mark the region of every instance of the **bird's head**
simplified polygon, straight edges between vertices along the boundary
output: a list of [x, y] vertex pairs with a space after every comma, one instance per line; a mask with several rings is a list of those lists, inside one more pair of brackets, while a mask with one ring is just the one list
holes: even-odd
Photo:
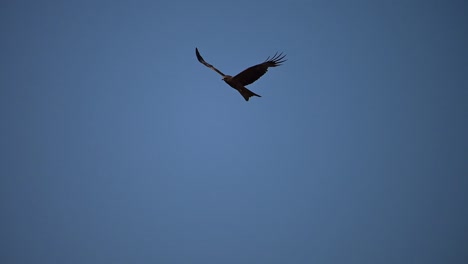
[[228, 75], [224, 75], [226, 76], [223, 76], [222, 80], [224, 81], [228, 81], [228, 80], [232, 79], [232, 76]]

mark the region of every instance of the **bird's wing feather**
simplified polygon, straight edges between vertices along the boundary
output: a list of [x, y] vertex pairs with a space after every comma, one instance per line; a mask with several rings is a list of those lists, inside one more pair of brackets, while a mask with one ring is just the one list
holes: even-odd
[[211, 69], [215, 71], [219, 74], [223, 76], [223, 77], [226, 75], [217, 69], [212, 65], [206, 62], [202, 57], [199, 52], [197, 48], [196, 49], [196, 54], [198, 61], [206, 66]]
[[250, 84], [256, 81], [257, 80], [266, 73], [269, 67], [276, 67], [282, 65], [280, 64], [286, 61], [284, 58], [286, 55], [281, 54], [283, 53], [278, 54], [276, 53], [272, 58], [268, 57], [265, 62], [248, 68], [240, 73], [233, 77], [233, 81], [236, 81], [240, 83], [245, 86]]

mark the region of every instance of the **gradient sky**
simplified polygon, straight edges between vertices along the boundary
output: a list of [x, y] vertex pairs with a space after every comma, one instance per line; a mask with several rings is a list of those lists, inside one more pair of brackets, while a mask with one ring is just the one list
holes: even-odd
[[[344, 1], [36, 1], [15, 1], [0, 3], [0, 156], [0, 263], [320, 263], [468, 263], [468, 5], [466, 1]], [[273, 69], [248, 88], [263, 96], [247, 102], [218, 75], [195, 60], [195, 46], [207, 61], [232, 76], [280, 51], [287, 53], [287, 63]]]

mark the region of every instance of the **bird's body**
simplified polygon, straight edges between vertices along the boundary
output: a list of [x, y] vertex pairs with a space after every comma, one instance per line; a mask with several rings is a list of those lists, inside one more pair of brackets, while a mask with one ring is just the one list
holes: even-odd
[[223, 81], [224, 81], [230, 86], [235, 89], [243, 96], [246, 101], [248, 101], [250, 97], [254, 96], [261, 97], [260, 95], [256, 94], [249, 90], [243, 85], [239, 82], [232, 78], [234, 77], [227, 75], [223, 77]]
[[246, 101], [248, 101], [250, 97], [255, 96], [261, 97], [261, 96], [244, 87], [254, 82], [266, 73], [269, 67], [273, 67], [280, 66], [285, 60], [284, 60], [285, 55], [279, 54], [275, 54], [270, 60], [269, 56], [266, 61], [260, 64], [248, 68], [235, 76], [226, 75], [204, 60], [201, 56], [197, 48], [196, 49], [196, 55], [199, 62], [210, 68], [215, 71], [219, 74], [223, 76], [222, 80], [226, 82], [230, 86], [238, 91], [243, 96]]

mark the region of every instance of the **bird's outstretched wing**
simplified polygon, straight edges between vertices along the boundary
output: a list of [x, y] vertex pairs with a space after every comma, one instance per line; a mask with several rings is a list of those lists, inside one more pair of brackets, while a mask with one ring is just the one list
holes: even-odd
[[286, 59], [284, 59], [286, 55], [276, 53], [272, 58], [268, 57], [263, 63], [250, 67], [233, 77], [233, 81], [234, 80], [240, 83], [245, 86], [250, 84], [256, 81], [257, 80], [266, 73], [269, 67], [276, 67], [282, 65], [280, 64], [286, 61]]
[[205, 61], [200, 54], [197, 48], [196, 49], [196, 54], [198, 61], [206, 66], [211, 69], [215, 71], [219, 74], [223, 76], [223, 77], [226, 76], [225, 74], [220, 71], [210, 64]]

